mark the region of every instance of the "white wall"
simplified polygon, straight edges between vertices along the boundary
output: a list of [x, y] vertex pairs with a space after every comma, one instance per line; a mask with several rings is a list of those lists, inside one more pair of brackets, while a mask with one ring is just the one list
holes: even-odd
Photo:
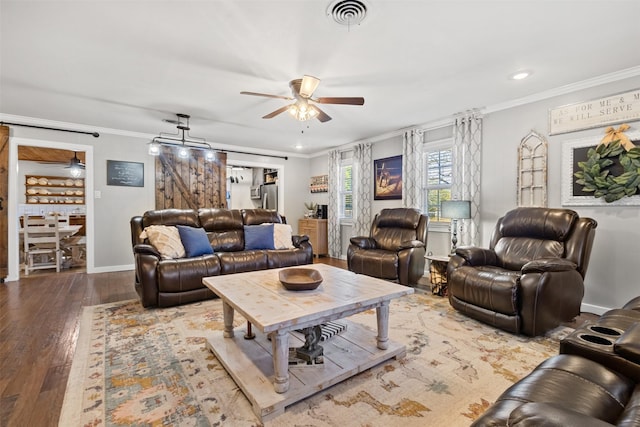
[[[246, 168], [242, 170], [234, 171], [227, 168], [227, 183], [231, 196], [231, 202], [230, 209], [250, 209], [259, 207], [259, 202], [250, 198], [250, 188], [252, 184], [252, 168]], [[238, 178], [238, 182], [229, 182], [229, 178]]]

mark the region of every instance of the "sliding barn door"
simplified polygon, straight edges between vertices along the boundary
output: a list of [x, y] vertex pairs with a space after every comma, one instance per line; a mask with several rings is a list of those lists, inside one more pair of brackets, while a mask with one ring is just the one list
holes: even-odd
[[220, 208], [226, 207], [226, 153], [217, 153], [212, 161], [206, 160], [204, 156], [205, 152], [198, 150], [190, 150], [188, 159], [179, 157], [177, 149], [170, 147], [162, 147], [159, 155], [156, 159], [156, 209], [179, 208], [177, 209]]
[[8, 211], [7, 207], [8, 191], [8, 181], [9, 141], [9, 128], [6, 126], [0, 126], [0, 281], [4, 281], [8, 274]]

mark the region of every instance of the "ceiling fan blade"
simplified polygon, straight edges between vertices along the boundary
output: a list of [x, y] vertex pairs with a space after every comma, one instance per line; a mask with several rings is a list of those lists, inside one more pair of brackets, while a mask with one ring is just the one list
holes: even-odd
[[321, 97], [316, 99], [311, 99], [314, 101], [321, 104], [337, 104], [358, 105], [364, 105], [364, 97]]
[[290, 108], [290, 105], [286, 105], [286, 106], [280, 108], [262, 117], [264, 119], [269, 119], [274, 117], [286, 111]]
[[317, 114], [316, 118], [321, 122], [326, 122], [332, 119], [332, 118], [319, 108], [317, 106], [313, 105], [309, 107], [315, 110], [316, 110]]
[[248, 95], [257, 96], [273, 98], [280, 99], [289, 100], [293, 100], [293, 98], [289, 97], [276, 95], [260, 93], [243, 91], [239, 94]]
[[310, 98], [320, 83], [320, 79], [308, 75], [304, 75], [300, 86], [299, 93], [303, 98]]

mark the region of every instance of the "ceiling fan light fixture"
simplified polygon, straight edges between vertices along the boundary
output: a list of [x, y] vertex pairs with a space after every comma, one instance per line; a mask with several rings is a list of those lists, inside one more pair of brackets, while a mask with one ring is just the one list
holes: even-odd
[[312, 76], [304, 75], [301, 83], [299, 92], [302, 97], [307, 98], [311, 97], [311, 96], [318, 86], [321, 80]]
[[83, 168], [85, 170], [85, 166], [82, 162], [77, 156], [77, 152], [74, 151], [74, 156], [70, 161], [69, 166], [65, 167], [69, 169], [70, 169], [70, 175], [75, 178], [77, 178], [81, 176]]
[[82, 173], [82, 169], [79, 166], [75, 165], [77, 166], [72, 166], [70, 169], [70, 173], [71, 177], [75, 178], [79, 178], [80, 177]]

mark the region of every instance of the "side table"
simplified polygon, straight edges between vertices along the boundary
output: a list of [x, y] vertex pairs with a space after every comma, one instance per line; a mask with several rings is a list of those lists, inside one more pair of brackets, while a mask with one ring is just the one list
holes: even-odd
[[447, 268], [449, 260], [449, 256], [435, 255], [425, 255], [425, 259], [429, 260], [429, 268], [431, 288], [432, 294], [440, 296], [447, 296]]

